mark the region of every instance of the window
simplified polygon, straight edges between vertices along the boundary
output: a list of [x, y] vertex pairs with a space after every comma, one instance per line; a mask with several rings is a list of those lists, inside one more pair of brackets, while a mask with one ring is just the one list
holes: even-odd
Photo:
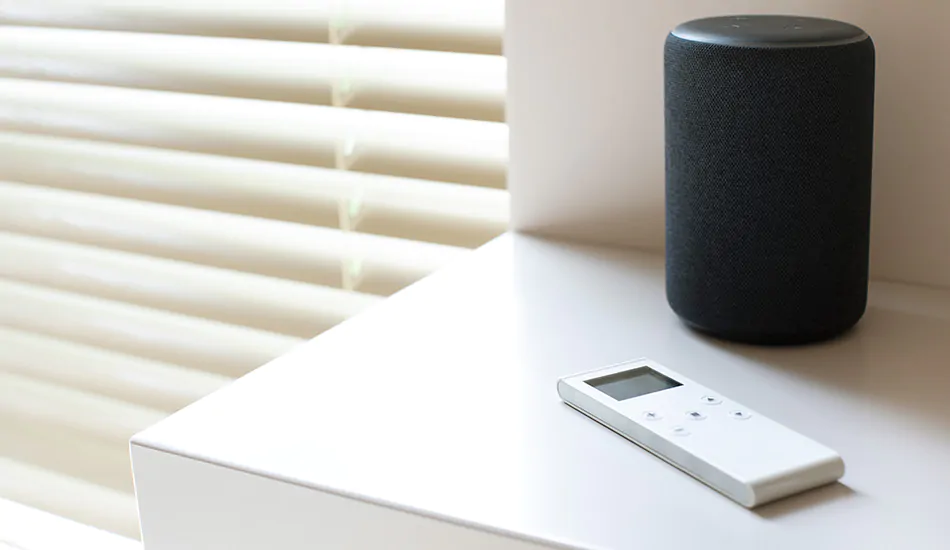
[[504, 231], [508, 223], [507, 128], [503, 121], [507, 69], [500, 48], [505, 6], [497, 0], [0, 0], [0, 305], [0, 496], [135, 539], [138, 531], [126, 441], [134, 433], [429, 274]]

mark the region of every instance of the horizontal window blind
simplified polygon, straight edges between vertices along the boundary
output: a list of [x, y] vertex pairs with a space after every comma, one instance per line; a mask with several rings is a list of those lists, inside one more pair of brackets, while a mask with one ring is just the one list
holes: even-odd
[[0, 542], [0, 550], [59, 550], [63, 548], [107, 550], [134, 550], [142, 547], [138, 543], [123, 537], [119, 536], [72, 521], [67, 521], [58, 516], [0, 498], [0, 515], [5, 521], [4, 537]]
[[[136, 540], [139, 533], [126, 444], [129, 436], [450, 263], [504, 231], [508, 224], [507, 128], [503, 121], [507, 66], [500, 50], [505, 6], [497, 0], [0, 0], [0, 333], [0, 504], [11, 510], [12, 501], [51, 513], [16, 508], [40, 526], [58, 515]], [[0, 525], [0, 541], [28, 540], [19, 547], [49, 548], [50, 538]]]
[[3, 23], [10, 24], [146, 32], [307, 42], [345, 43], [352, 45], [492, 54], [501, 54], [501, 37], [504, 18], [504, 6], [500, 0], [270, 0], [266, 3], [259, 0], [2, 0]]

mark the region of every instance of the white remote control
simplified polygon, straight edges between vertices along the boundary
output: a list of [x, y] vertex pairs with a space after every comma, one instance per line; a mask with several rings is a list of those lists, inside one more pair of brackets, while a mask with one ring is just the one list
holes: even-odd
[[662, 459], [744, 506], [752, 508], [783, 497], [836, 481], [844, 475], [844, 463], [836, 452], [648, 359], [640, 359], [560, 379], [558, 383], [558, 393], [564, 402]]

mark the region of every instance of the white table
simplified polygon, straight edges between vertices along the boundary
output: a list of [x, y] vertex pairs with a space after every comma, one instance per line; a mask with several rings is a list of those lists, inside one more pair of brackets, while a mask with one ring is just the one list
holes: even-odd
[[[633, 251], [567, 244], [508, 234], [471, 256], [138, 435], [133, 441], [133, 461], [147, 550], [206, 548], [487, 549], [548, 548], [686, 550], [707, 548], [743, 550], [950, 549], [950, 292], [883, 283], [873, 284], [868, 312], [856, 330], [836, 342], [801, 348], [762, 348], [722, 343], [685, 329], [664, 303], [662, 258]], [[849, 468], [843, 482], [749, 512], [560, 403], [554, 389], [557, 377], [640, 356], [650, 357], [841, 452]]]

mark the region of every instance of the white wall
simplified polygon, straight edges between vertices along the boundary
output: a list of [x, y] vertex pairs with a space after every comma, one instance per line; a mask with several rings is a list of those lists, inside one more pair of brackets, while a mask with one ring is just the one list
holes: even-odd
[[877, 278], [950, 286], [950, 15], [950, 2], [943, 0], [719, 0], [508, 0], [506, 51], [509, 61], [509, 95], [508, 118], [511, 128], [511, 163], [509, 179], [515, 229], [653, 249], [663, 249], [663, 167], [662, 51], [666, 33], [679, 22], [703, 16], [732, 13], [789, 13], [839, 18], [865, 28], [876, 42], [878, 63], [875, 168], [872, 223], [872, 275]]

